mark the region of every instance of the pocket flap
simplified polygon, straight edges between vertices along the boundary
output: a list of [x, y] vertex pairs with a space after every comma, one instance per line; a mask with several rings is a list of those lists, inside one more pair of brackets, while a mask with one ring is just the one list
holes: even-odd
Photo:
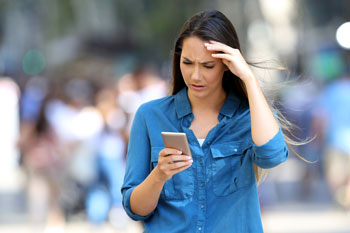
[[151, 162], [157, 162], [158, 160], [159, 152], [163, 149], [165, 148], [163, 147], [152, 147], [151, 150]]
[[212, 144], [210, 148], [213, 158], [218, 158], [227, 157], [233, 155], [238, 155], [242, 154], [243, 150], [243, 145], [242, 147], [241, 143], [233, 142], [229, 142], [220, 144], [213, 145]]

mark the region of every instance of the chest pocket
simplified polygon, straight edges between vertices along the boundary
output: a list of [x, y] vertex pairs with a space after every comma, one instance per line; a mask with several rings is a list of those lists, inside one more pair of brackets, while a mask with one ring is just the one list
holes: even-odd
[[[183, 200], [192, 197], [194, 192], [194, 184], [193, 167], [191, 166], [185, 170], [178, 173], [172, 176], [172, 178], [166, 181], [163, 188], [162, 193], [163, 197], [168, 200]], [[159, 152], [163, 149], [165, 148], [162, 147], [152, 147], [151, 150], [151, 169], [154, 169], [157, 165]]]
[[243, 147], [239, 143], [235, 142], [225, 143], [216, 145], [212, 145], [210, 148], [212, 157], [212, 168], [213, 188], [213, 192], [218, 196], [225, 196], [232, 193], [237, 190], [240, 186], [238, 181], [241, 167], [241, 159], [243, 151]]

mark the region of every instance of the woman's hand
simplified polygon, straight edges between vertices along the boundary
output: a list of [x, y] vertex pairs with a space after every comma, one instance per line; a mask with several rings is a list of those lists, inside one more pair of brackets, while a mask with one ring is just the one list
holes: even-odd
[[169, 179], [175, 174], [180, 172], [186, 169], [191, 166], [193, 161], [190, 155], [183, 155], [182, 152], [175, 149], [169, 148], [165, 148], [161, 151], [160, 151], [158, 159], [158, 163], [155, 169], [157, 172], [159, 178], [164, 182]]
[[[216, 58], [222, 59], [222, 61], [232, 73], [239, 77], [244, 83], [255, 79], [255, 76], [253, 72], [241, 54], [241, 52], [237, 49], [235, 49], [225, 44], [219, 42], [213, 41], [209, 41], [209, 43], [204, 43], [204, 44], [208, 50], [208, 51], [213, 52], [212, 55], [215, 59]], [[220, 52], [222, 53], [215, 53], [215, 51]]]
[[177, 149], [166, 148], [159, 152], [158, 164], [141, 184], [137, 185], [130, 195], [130, 207], [132, 212], [139, 215], [144, 216], [148, 215], [157, 207], [160, 195], [166, 181], [166, 180], [170, 179], [173, 175], [186, 169], [191, 166], [192, 162], [193, 162], [191, 156], [183, 155]]
[[253, 142], [259, 146], [265, 144], [277, 134], [279, 130], [279, 126], [273, 115], [256, 78], [253, 72], [242, 56], [239, 50], [218, 42], [212, 41], [208, 43], [204, 43], [208, 51], [212, 52], [212, 56], [216, 58], [220, 58], [230, 71], [237, 76], [244, 82], [247, 93], [249, 104], [251, 120], [251, 131]]

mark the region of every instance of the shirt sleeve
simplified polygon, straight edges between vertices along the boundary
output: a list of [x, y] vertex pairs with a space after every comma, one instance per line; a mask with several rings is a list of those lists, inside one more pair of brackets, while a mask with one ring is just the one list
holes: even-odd
[[141, 106], [136, 113], [132, 126], [129, 140], [127, 156], [126, 161], [126, 169], [125, 173], [124, 180], [121, 190], [123, 198], [123, 206], [127, 214], [134, 220], [145, 220], [150, 217], [153, 213], [146, 216], [137, 215], [131, 211], [130, 202], [130, 197], [132, 192], [136, 186], [143, 182], [145, 178], [149, 175], [150, 171], [150, 145], [147, 127], [144, 117], [142, 106]]
[[252, 152], [253, 150], [252, 158], [254, 163], [260, 167], [265, 169], [272, 168], [285, 161], [288, 157], [288, 149], [286, 144], [284, 140], [283, 134], [281, 128], [279, 128], [279, 130], [275, 136], [265, 144], [259, 146], [252, 142]]

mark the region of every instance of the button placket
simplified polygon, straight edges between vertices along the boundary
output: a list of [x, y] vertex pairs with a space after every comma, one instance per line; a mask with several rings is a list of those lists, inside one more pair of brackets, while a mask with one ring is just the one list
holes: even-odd
[[202, 232], [203, 230], [203, 225], [205, 221], [205, 215], [206, 215], [205, 211], [206, 191], [206, 187], [205, 182], [206, 178], [206, 170], [205, 166], [203, 150], [201, 150], [201, 153], [199, 158], [197, 162], [198, 166], [197, 165], [198, 191], [198, 209], [197, 228], [197, 232]]

